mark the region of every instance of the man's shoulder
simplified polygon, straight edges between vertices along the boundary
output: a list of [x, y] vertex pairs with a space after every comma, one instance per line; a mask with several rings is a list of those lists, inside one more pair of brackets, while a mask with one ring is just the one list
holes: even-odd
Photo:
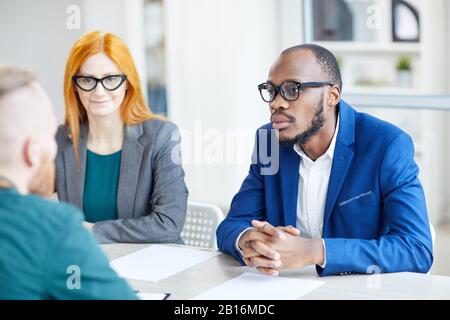
[[395, 139], [400, 136], [409, 136], [406, 132], [394, 124], [371, 115], [366, 113], [357, 112], [355, 119], [355, 129], [356, 141], [361, 142], [358, 144], [365, 143], [369, 143], [374, 146], [374, 144], [379, 144], [382, 146], [386, 146]]
[[[0, 260], [0, 272], [6, 280], [0, 286], [12, 288], [6, 292], [0, 292], [0, 297], [8, 298], [17, 297], [36, 299], [41, 297], [44, 286], [42, 278], [46, 276], [45, 265], [52, 264], [54, 259], [60, 257], [61, 252], [54, 249], [71, 233], [78, 228], [83, 228], [81, 224], [82, 217], [78, 210], [68, 205], [58, 203], [41, 198], [37, 196], [23, 195], [13, 192], [2, 194], [0, 201], [0, 237], [1, 241]], [[30, 291], [30, 283], [32, 283], [34, 290]]]
[[361, 131], [362, 129], [367, 133], [374, 135], [380, 135], [389, 137], [396, 136], [401, 133], [405, 133], [404, 131], [394, 124], [376, 117], [372, 115], [365, 113], [361, 112], [357, 112], [356, 121], [357, 128]]
[[83, 217], [82, 213], [75, 207], [69, 204], [57, 202], [33, 195], [28, 195], [26, 196], [19, 196], [17, 207], [17, 219], [19, 217], [27, 223], [34, 226], [36, 232], [43, 232], [50, 237], [66, 231], [74, 224], [81, 224]]

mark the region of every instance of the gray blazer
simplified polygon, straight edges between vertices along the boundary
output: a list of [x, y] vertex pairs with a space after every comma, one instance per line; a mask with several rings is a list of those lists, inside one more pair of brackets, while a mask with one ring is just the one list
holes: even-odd
[[[153, 119], [137, 125], [125, 126], [124, 140], [122, 151], [117, 199], [118, 219], [98, 222], [94, 224], [93, 232], [99, 243], [127, 242], [142, 243], [156, 242], [165, 243], [183, 243], [180, 234], [185, 222], [188, 191], [184, 181], [184, 171], [180, 163], [172, 161], [172, 153], [179, 152], [179, 140], [171, 139], [172, 134], [177, 128], [174, 124], [168, 121]], [[59, 200], [71, 203], [82, 210], [84, 189], [88, 126], [83, 124], [80, 129], [79, 150], [80, 164], [76, 162], [74, 149], [67, 126], [63, 125], [58, 128], [56, 136], [58, 148], [56, 160], [56, 190]]]

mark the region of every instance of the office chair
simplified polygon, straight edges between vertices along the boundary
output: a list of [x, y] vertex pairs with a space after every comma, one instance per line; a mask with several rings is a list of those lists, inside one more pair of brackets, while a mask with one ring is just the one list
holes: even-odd
[[216, 238], [216, 229], [224, 217], [222, 210], [218, 207], [216, 205], [198, 202], [189, 201], [188, 203], [186, 221], [180, 236], [186, 245], [217, 249]]

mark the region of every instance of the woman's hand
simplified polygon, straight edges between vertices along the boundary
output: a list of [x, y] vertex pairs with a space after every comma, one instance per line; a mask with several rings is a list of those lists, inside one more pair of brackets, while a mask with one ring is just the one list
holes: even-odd
[[93, 230], [93, 228], [94, 224], [92, 223], [86, 222], [88, 221], [83, 221], [83, 225], [88, 231], [92, 232]]

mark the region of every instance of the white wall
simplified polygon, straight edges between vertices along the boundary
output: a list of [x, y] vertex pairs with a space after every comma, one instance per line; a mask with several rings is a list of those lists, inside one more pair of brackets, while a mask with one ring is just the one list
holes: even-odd
[[[116, 33], [126, 41], [136, 62], [142, 81], [146, 76], [144, 43], [143, 12], [143, 0], [41, 0], [37, 1], [29, 0], [15, 0], [13, 1], [0, 1], [0, 63], [18, 65], [32, 69], [38, 74], [41, 81], [55, 107], [59, 121], [62, 122], [64, 113], [63, 78], [66, 61], [70, 50], [75, 41], [83, 34], [88, 31], [99, 30]], [[79, 29], [68, 29], [67, 21], [71, 14], [66, 11], [71, 4], [79, 7], [81, 11], [81, 24]]]
[[[82, 8], [82, 15], [83, 19], [82, 30], [86, 32], [97, 30], [114, 33], [122, 38], [126, 43], [130, 50], [139, 73], [140, 78], [143, 89], [146, 87], [146, 74], [144, 22], [144, 0], [78, 0]], [[147, 95], [146, 90], [143, 90], [144, 95]]]
[[63, 87], [63, 76], [68, 53], [73, 43], [81, 34], [81, 30], [69, 30], [66, 26], [67, 15], [66, 10], [69, 5], [77, 2], [72, 0], [44, 0], [38, 1], [16, 0], [14, 1], [0, 1], [0, 63], [9, 64], [14, 64], [29, 68], [35, 71], [38, 75], [57, 111], [58, 118], [62, 120], [64, 110]]
[[[418, 111], [415, 116], [421, 118], [423, 159], [420, 176], [424, 187], [430, 219], [435, 225], [445, 220], [450, 208], [447, 199], [447, 192], [450, 182], [448, 178], [448, 160], [450, 160], [448, 149], [448, 122], [450, 118], [448, 111], [444, 113], [432, 111]], [[449, 66], [447, 45], [448, 35], [447, 23], [448, 19], [448, 1], [444, 0], [420, 1], [421, 19], [421, 46], [422, 74], [420, 87], [428, 94], [443, 95], [448, 93], [449, 80], [447, 71]]]
[[[191, 199], [215, 203], [225, 208], [229, 206], [231, 199], [239, 188], [248, 170], [252, 149], [255, 130], [269, 121], [269, 111], [266, 103], [261, 100], [256, 86], [267, 79], [269, 67], [282, 48], [282, 43], [293, 42], [290, 36], [280, 37], [280, 30], [284, 28], [279, 17], [281, 11], [287, 9], [280, 6], [281, 1], [271, 0], [166, 0], [165, 0], [167, 52], [167, 76], [170, 119], [187, 132], [183, 137], [184, 166]], [[234, 144], [244, 143], [241, 148], [226, 147], [227, 143], [232, 144], [233, 140], [226, 136], [227, 131], [238, 132]], [[197, 139], [195, 143], [189, 143], [189, 133]], [[226, 160], [226, 156], [235, 156], [234, 164]], [[293, 30], [293, 35], [301, 33], [297, 30]], [[224, 160], [220, 161], [222, 151]], [[297, 5], [290, 10], [296, 10]], [[223, 141], [223, 148], [219, 146]]]

